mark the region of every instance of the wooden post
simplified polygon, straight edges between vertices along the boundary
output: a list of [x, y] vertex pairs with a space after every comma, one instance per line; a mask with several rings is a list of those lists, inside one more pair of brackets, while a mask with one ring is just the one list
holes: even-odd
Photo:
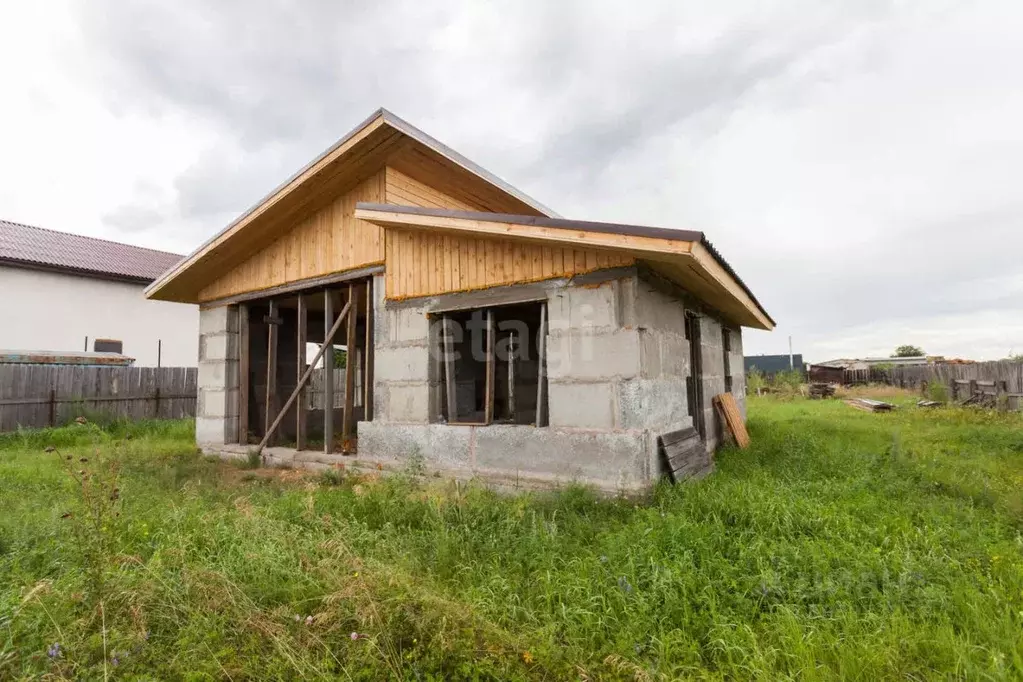
[[371, 277], [366, 282], [365, 286], [366, 292], [366, 308], [364, 320], [365, 330], [365, 345], [363, 355], [364, 362], [363, 383], [364, 396], [363, 401], [365, 421], [372, 421], [373, 411], [373, 364], [372, 360], [374, 339], [373, 334], [374, 317], [373, 312], [373, 281]]
[[455, 389], [455, 371], [452, 353], [452, 347], [450, 324], [452, 323], [446, 315], [442, 317], [442, 331], [446, 393], [447, 419], [449, 423], [453, 423], [457, 421], [457, 409]]
[[49, 427], [56, 427], [56, 389], [51, 387], [49, 399]]
[[494, 322], [492, 309], [487, 309], [486, 334], [486, 385], [485, 408], [485, 415], [484, 424], [490, 424], [493, 420], [495, 385], [495, 364], [494, 351], [495, 347], [494, 330]]
[[508, 401], [508, 410], [510, 418], [514, 421], [516, 415], [515, 392], [515, 335], [513, 330], [509, 334], [508, 357], [507, 361], [508, 365], [507, 377], [508, 383], [508, 391], [507, 395]]
[[248, 444], [249, 426], [250, 364], [250, 337], [249, 308], [246, 304], [238, 305], [239, 345], [238, 388], [238, 428], [237, 441], [241, 444]]
[[297, 397], [308, 381], [314, 370], [316, 364], [325, 354], [328, 348], [333, 348], [332, 341], [350, 309], [350, 301], [343, 309], [339, 317], [325, 336], [325, 340], [297, 385], [274, 420], [257, 449], [257, 453], [261, 453], [274, 432], [283, 419], [287, 411], [296, 401]]
[[[333, 452], [334, 439], [333, 422], [334, 357], [333, 343], [328, 344], [325, 336], [327, 352], [323, 354], [323, 391], [324, 413], [324, 452], [328, 454]], [[333, 297], [330, 289], [324, 289], [324, 331], [333, 327]]]
[[157, 366], [158, 370], [161, 366], [162, 354], [162, 340], [158, 338]]
[[[297, 297], [297, 330], [296, 334], [297, 348], [297, 374], [296, 378], [300, 381], [305, 372], [307, 355], [306, 349], [307, 341], [307, 299], [301, 292]], [[307, 442], [307, 405], [306, 392], [299, 390], [296, 402], [296, 450], [306, 450]]]
[[266, 319], [268, 326], [267, 366], [264, 425], [264, 434], [270, 433], [271, 420], [276, 412], [275, 408], [276, 404], [277, 342], [278, 332], [276, 322], [278, 309], [276, 301], [270, 300], [269, 305], [269, 314]]
[[88, 352], [88, 336], [85, 336], [84, 344], [84, 348], [83, 350], [84, 352]]
[[539, 427], [547, 425], [547, 417], [546, 402], [547, 398], [546, 385], [546, 346], [547, 324], [547, 306], [543, 303], [541, 310], [540, 327], [537, 342], [538, 364], [538, 379], [535, 424]]
[[342, 426], [342, 436], [343, 452], [347, 453], [355, 450], [351, 445], [355, 428], [354, 414], [355, 396], [355, 370], [357, 361], [355, 352], [357, 340], [356, 333], [356, 326], [358, 305], [355, 298], [355, 286], [349, 282], [348, 289], [348, 302], [351, 308], [348, 318], [348, 322], [346, 334], [346, 357], [344, 407]]

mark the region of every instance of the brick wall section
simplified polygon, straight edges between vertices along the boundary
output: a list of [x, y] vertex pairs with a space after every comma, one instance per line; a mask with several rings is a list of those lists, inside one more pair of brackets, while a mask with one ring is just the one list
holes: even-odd
[[196, 424], [196, 439], [199, 444], [223, 444], [237, 441], [238, 409], [238, 314], [236, 306], [222, 306], [217, 308], [200, 311], [200, 326], [198, 376], [198, 394]]

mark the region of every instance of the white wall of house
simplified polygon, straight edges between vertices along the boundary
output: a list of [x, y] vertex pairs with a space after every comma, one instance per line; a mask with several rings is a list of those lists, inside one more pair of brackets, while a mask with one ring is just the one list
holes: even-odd
[[162, 340], [162, 366], [197, 366], [199, 315], [198, 306], [147, 300], [143, 295], [144, 285], [99, 279], [68, 274], [0, 266], [0, 349], [67, 351], [83, 351], [86, 336], [92, 351], [94, 338], [121, 339], [124, 354], [136, 359], [136, 366], [156, 366], [158, 340]]

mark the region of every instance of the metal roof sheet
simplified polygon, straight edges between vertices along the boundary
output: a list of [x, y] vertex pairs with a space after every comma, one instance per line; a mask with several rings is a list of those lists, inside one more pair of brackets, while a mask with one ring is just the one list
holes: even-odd
[[25, 225], [0, 219], [0, 263], [6, 262], [31, 267], [36, 267], [107, 278], [124, 279], [142, 282], [150, 282], [182, 259], [181, 255], [116, 242]]

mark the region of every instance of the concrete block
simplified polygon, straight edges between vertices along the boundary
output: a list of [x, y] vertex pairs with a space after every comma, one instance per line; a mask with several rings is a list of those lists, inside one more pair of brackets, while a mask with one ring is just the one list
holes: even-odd
[[236, 306], [220, 306], [220, 307], [209, 309], [199, 311], [200, 320], [199, 331], [200, 335], [227, 333], [237, 333], [238, 329], [238, 310]]
[[716, 347], [709, 346], [701, 342], [701, 371], [704, 377], [724, 377], [724, 357], [720, 345]]
[[584, 329], [608, 329], [620, 326], [617, 313], [617, 286], [615, 281], [609, 281], [596, 286], [571, 286], [551, 291], [548, 302], [549, 326], [551, 330]]
[[645, 378], [656, 378], [662, 375], [661, 333], [640, 328], [639, 333], [640, 365], [640, 375]]
[[562, 383], [551, 380], [548, 385], [549, 397], [549, 418], [551, 426], [602, 429], [613, 429], [615, 425], [615, 387], [613, 383]]
[[197, 383], [199, 389], [209, 388], [222, 390], [232, 388], [237, 388], [239, 384], [239, 367], [238, 362], [233, 360], [223, 361], [211, 361], [207, 360], [198, 363]]
[[221, 390], [209, 389], [200, 389], [198, 395], [197, 415], [209, 418], [238, 417], [238, 389]]
[[723, 376], [709, 377], [705, 375], [702, 381], [703, 394], [705, 403], [708, 408], [712, 407], [711, 401], [713, 397], [722, 393], [725, 391], [725, 384]]
[[200, 361], [209, 360], [237, 360], [238, 356], [238, 335], [235, 333], [222, 333], [210, 334], [201, 336], [200, 352]]
[[386, 392], [387, 404], [384, 412], [390, 422], [402, 422], [425, 423], [429, 422], [429, 383], [424, 382], [412, 385], [396, 384], [389, 385]]
[[548, 475], [565, 482], [574, 481], [595, 484], [605, 489], [635, 489], [650, 481], [649, 458], [646, 435], [642, 432], [617, 432], [595, 433], [566, 431], [551, 427], [544, 428], [516, 425], [493, 425], [476, 429], [476, 466], [481, 470], [519, 471], [529, 476]]
[[201, 445], [214, 444], [224, 444], [237, 441], [237, 418], [227, 418], [223, 417], [213, 418], [198, 416], [196, 420], [196, 442]]
[[661, 333], [660, 338], [661, 366], [662, 377], [687, 377], [690, 372], [690, 342], [682, 336], [671, 333]]
[[682, 301], [654, 288], [650, 284], [640, 281], [635, 289], [634, 308], [635, 325], [642, 328], [659, 330], [672, 333], [681, 336], [685, 335], [685, 311]]
[[397, 424], [374, 421], [357, 423], [360, 457], [387, 459], [400, 461], [407, 460], [414, 456], [422, 457], [426, 466], [471, 470], [471, 451], [472, 427], [437, 424]]
[[429, 337], [429, 319], [423, 310], [419, 308], [397, 308], [384, 311], [387, 317], [386, 326], [387, 334], [386, 338], [388, 343], [397, 345], [411, 343], [426, 344]]
[[429, 349], [425, 346], [407, 346], [393, 348], [379, 347], [375, 349], [374, 360], [374, 372], [377, 380], [390, 382], [405, 381], [428, 381]]
[[684, 378], [651, 380], [639, 379], [621, 382], [618, 386], [619, 424], [624, 429], [649, 429], [657, 433], [663, 433], [692, 426], [692, 421], [688, 414], [687, 405], [686, 384]]
[[588, 333], [584, 330], [572, 330], [550, 335], [547, 341], [547, 362], [548, 376], [553, 379], [591, 380], [615, 377], [630, 378], [638, 375], [640, 370], [640, 342], [638, 330], [619, 330], [607, 333]]

